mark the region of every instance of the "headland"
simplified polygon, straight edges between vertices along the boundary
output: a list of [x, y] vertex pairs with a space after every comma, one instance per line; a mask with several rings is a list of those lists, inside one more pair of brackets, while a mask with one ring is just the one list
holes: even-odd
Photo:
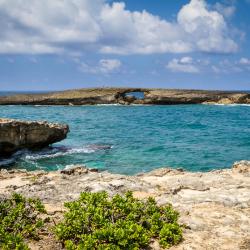
[[[197, 104], [212, 104], [216, 103], [221, 104], [250, 104], [250, 94], [245, 92], [235, 91], [219, 91], [197, 90], [166, 89], [128, 88], [90, 88], [86, 89], [80, 89], [38, 94], [20, 94], [8, 96], [0, 96], [0, 105], [86, 105], [109, 104], [114, 104], [129, 105], [133, 104], [150, 105]], [[138, 98], [135, 93], [140, 93], [142, 97]]]

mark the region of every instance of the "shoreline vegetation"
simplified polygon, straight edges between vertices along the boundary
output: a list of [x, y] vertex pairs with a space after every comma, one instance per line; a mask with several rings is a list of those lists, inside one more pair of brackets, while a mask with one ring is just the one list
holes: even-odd
[[[180, 169], [175, 170], [168, 168], [157, 169], [151, 172], [139, 174], [135, 176], [127, 176], [102, 172], [95, 169], [88, 169], [83, 166], [75, 166], [69, 169], [54, 172], [17, 170], [0, 170], [0, 200], [11, 198], [12, 193], [17, 193], [29, 198], [39, 198], [44, 205], [52, 225], [62, 221], [65, 211], [64, 202], [76, 201], [82, 192], [98, 193], [104, 191], [111, 197], [118, 194], [124, 196], [128, 190], [132, 191], [133, 197], [141, 201], [145, 201], [150, 197], [154, 198], [158, 206], [173, 205], [173, 209], [179, 212], [180, 216], [178, 222], [183, 228], [183, 241], [169, 249], [175, 250], [186, 249], [249, 249], [250, 243], [249, 233], [250, 225], [250, 185], [250, 161], [241, 161], [234, 164], [231, 169], [211, 171], [206, 173], [196, 172], [186, 172]], [[63, 249], [62, 245], [49, 230], [43, 230], [38, 234], [39, 239], [26, 241], [31, 249]], [[153, 241], [150, 249], [161, 249], [158, 241]], [[74, 214], [73, 210], [78, 203], [70, 203], [71, 211], [68, 218]], [[176, 237], [177, 244], [180, 238]], [[68, 241], [69, 246], [73, 243]]]
[[[161, 247], [168, 248], [181, 242], [183, 225], [178, 224], [179, 213], [174, 210], [170, 204], [163, 206], [158, 206], [154, 198], [150, 197], [144, 201], [138, 199], [134, 197], [132, 192], [129, 191], [122, 195], [117, 194], [112, 197], [108, 196], [107, 192], [100, 192], [94, 193], [86, 192], [82, 192], [77, 200], [65, 203], [64, 207], [66, 211], [62, 214], [63, 218], [56, 223], [52, 215], [47, 212], [43, 203], [38, 199], [27, 198], [14, 192], [11, 197], [0, 199], [0, 248], [7, 250], [17, 249], [24, 250], [30, 250], [29, 243], [34, 241], [34, 244], [40, 240], [42, 235], [49, 234], [61, 249], [74, 250], [80, 249], [87, 250], [98, 249], [115, 250], [144, 249], [149, 247], [154, 242], [158, 242]], [[53, 221], [54, 225], [49, 222]]]
[[250, 93], [237, 91], [219, 91], [197, 90], [167, 89], [157, 89], [135, 88], [88, 88], [84, 89], [79, 89], [62, 91], [36, 94], [21, 94], [6, 96], [0, 96], [0, 105], [79, 105], [88, 105], [109, 104], [132, 105], [163, 105], [186, 104], [250, 104]]

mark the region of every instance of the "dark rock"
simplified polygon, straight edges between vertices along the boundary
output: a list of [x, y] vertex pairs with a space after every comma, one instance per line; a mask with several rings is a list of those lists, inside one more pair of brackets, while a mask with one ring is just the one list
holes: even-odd
[[77, 174], [79, 175], [88, 173], [88, 169], [84, 166], [79, 165], [78, 167], [77, 165], [71, 168], [67, 169], [65, 169], [60, 171], [61, 174], [69, 175], [73, 175]]
[[9, 156], [18, 150], [23, 149], [39, 149], [47, 146], [54, 143], [62, 140], [66, 138], [69, 129], [68, 125], [58, 124], [54, 123], [31, 121], [24, 121], [8, 119], [0, 119], [0, 157]]
[[99, 172], [99, 170], [94, 168], [91, 168], [87, 170], [90, 172], [97, 173]]

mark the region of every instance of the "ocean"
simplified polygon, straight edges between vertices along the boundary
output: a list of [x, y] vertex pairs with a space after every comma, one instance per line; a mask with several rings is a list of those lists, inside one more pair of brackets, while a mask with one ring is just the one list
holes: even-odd
[[100, 105], [97, 106], [0, 106], [0, 117], [30, 120], [43, 120], [66, 123], [70, 126], [70, 132], [65, 140], [41, 151], [34, 152], [26, 151], [17, 152], [12, 158], [0, 160], [0, 167], [34, 170], [38, 169], [51, 170], [63, 169], [75, 164], [81, 164], [91, 168], [97, 168], [101, 170], [107, 170], [114, 173], [132, 175], [162, 167], [182, 168], [191, 171], [207, 171], [217, 169], [230, 168], [234, 161], [245, 160], [250, 160], [250, 105], [181, 105], [159, 106], [126, 106]]

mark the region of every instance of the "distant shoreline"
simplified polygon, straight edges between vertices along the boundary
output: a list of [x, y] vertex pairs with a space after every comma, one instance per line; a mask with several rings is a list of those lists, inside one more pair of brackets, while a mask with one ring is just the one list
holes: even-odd
[[72, 106], [77, 105], [87, 105], [110, 104], [133, 105], [141, 104], [158, 105], [189, 104], [211, 104], [215, 103], [222, 104], [250, 104], [250, 91], [223, 91], [176, 89], [157, 89], [135, 88], [90, 88], [88, 89], [76, 89], [64, 91], [48, 92], [16, 92], [0, 92], [0, 105], [68, 105]]
[[[39, 94], [47, 94], [53, 92], [53, 93], [58, 92], [70, 91], [70, 89], [68, 90], [37, 90], [23, 91], [5, 90], [0, 90], [0, 96], [8, 96], [19, 95]], [[199, 89], [196, 90], [207, 91], [218, 91], [227, 92], [231, 92], [236, 93], [234, 92], [249, 93], [250, 95], [250, 90], [216, 90], [217, 89], [212, 90], [208, 90], [204, 89], [205, 90]], [[188, 89], [181, 89], [184, 90], [190, 90]], [[171, 90], [170, 88], [169, 90]]]

